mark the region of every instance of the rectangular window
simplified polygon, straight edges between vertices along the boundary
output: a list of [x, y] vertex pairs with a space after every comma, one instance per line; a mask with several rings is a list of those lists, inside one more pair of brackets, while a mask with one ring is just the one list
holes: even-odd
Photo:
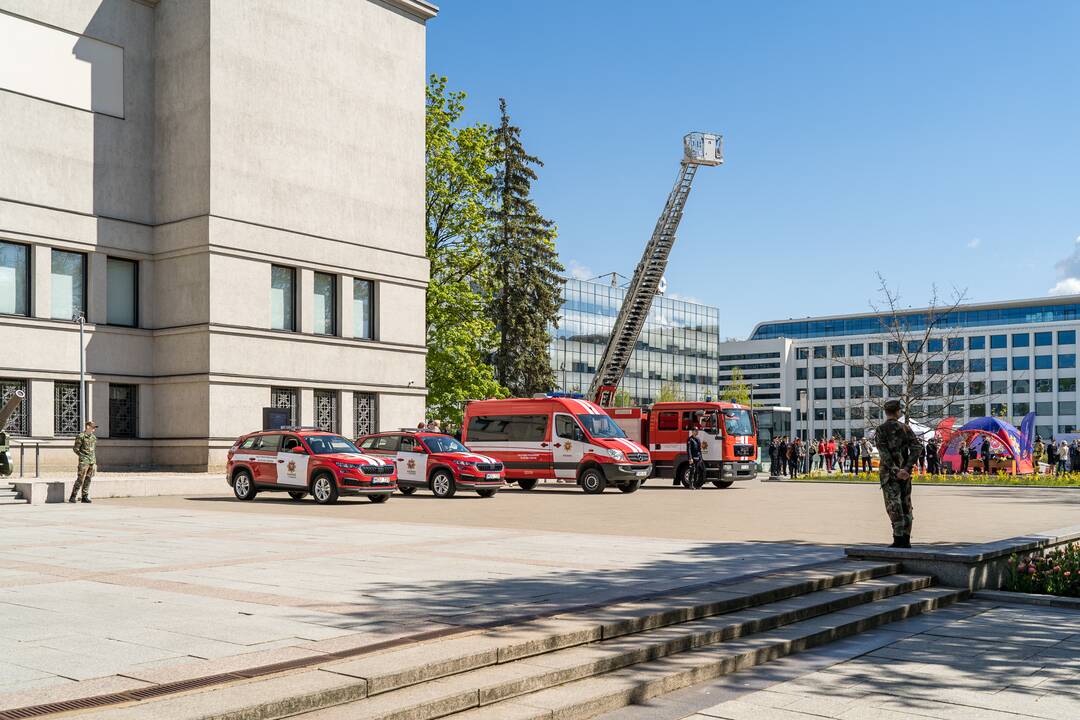
[[969, 383], [969, 393], [973, 396], [983, 395], [986, 391], [986, 387], [985, 382], [981, 381], [974, 381]]
[[807, 347], [801, 347], [796, 349], [796, 356], [798, 360], [804, 360], [808, 359], [809, 352]]
[[862, 399], [865, 394], [865, 390], [864, 386], [857, 385], [850, 388], [850, 397], [853, 399]]
[[869, 388], [869, 394], [871, 398], [883, 398], [884, 394], [884, 387], [881, 385], [871, 385]]
[[796, 369], [796, 380], [806, 380], [807, 376], [806, 367], [800, 367]]
[[990, 384], [990, 391], [992, 395], [997, 395], [1006, 394], [1008, 391], [1008, 384], [1006, 380], [992, 380]]
[[949, 382], [948, 385], [948, 392], [950, 396], [961, 396], [965, 394], [965, 384], [962, 382]]
[[832, 378], [837, 379], [841, 379], [845, 377], [845, 366], [841, 365], [832, 366], [831, 374]]
[[814, 408], [814, 421], [826, 421], [826, 408]]
[[1072, 345], [1076, 344], [1076, 330], [1068, 330], [1066, 331], [1058, 331], [1058, 345]]
[[1076, 401], [1058, 401], [1058, 416], [1072, 416], [1076, 415]]
[[1012, 347], [1030, 347], [1030, 333], [1014, 333], [1012, 336]]
[[961, 337], [953, 337], [948, 339], [948, 351], [962, 351], [964, 347], [964, 339]]
[[941, 352], [944, 346], [942, 338], [931, 338], [928, 340], [927, 347], [929, 352]]
[[949, 374], [959, 374], [963, 372], [964, 366], [964, 360], [954, 359], [956, 360], [948, 360], [948, 368]]
[[289, 420], [288, 425], [293, 426], [297, 425], [297, 392], [296, 388], [270, 387], [271, 397], [270, 407], [289, 410]]
[[1017, 379], [1013, 381], [1013, 394], [1025, 394], [1030, 393], [1030, 379]]
[[314, 273], [313, 314], [313, 333], [324, 335], [335, 335], [337, 330], [335, 294], [336, 286], [336, 279], [333, 275], [322, 273]]
[[1012, 359], [1012, 370], [1026, 370], [1030, 369], [1030, 358], [1027, 356], [1014, 356]]
[[986, 363], [984, 358], [974, 358], [969, 361], [969, 372], [986, 372]]
[[[533, 415], [472, 416], [469, 420], [466, 438], [471, 442], [544, 442], [547, 428], [547, 415]], [[677, 414], [671, 413], [676, 417], [675, 429], [677, 429]]]
[[1015, 402], [1013, 405], [1013, 412], [1015, 417], [1021, 418], [1030, 412], [1030, 403], [1026, 402]]
[[1074, 392], [1076, 389], [1076, 377], [1061, 377], [1058, 381], [1058, 386], [1059, 392]]
[[927, 370], [930, 375], [939, 375], [944, 373], [944, 361], [940, 360], [932, 360], [927, 363]]
[[814, 389], [814, 400], [826, 400], [826, 388], [818, 387]]
[[870, 406], [868, 409], [868, 418], [876, 420], [881, 419], [882, 415], [882, 408], [875, 406]]
[[374, 320], [375, 316], [374, 309], [374, 282], [367, 280], [353, 279], [353, 300], [354, 338], [374, 339]]
[[1003, 403], [991, 403], [991, 414], [995, 417], [1003, 417], [1008, 415], [1008, 408], [1007, 404]]
[[864, 408], [860, 406], [850, 408], [850, 418], [853, 420], [860, 420], [864, 418]]
[[1053, 415], [1053, 402], [1035, 402], [1035, 411], [1038, 416], [1044, 417]]
[[1036, 425], [1036, 433], [1040, 438], [1047, 439], [1051, 438], [1053, 434], [1053, 426], [1047, 425]]
[[943, 383], [928, 383], [926, 386], [926, 395], [929, 397], [938, 397], [942, 396], [943, 392]]
[[827, 368], [822, 366], [820, 367], [814, 367], [814, 379], [826, 379], [827, 375]]
[[1035, 379], [1035, 393], [1048, 393], [1053, 391], [1053, 382], [1051, 378]]
[[358, 437], [378, 432], [377, 398], [375, 394], [368, 393], [354, 392], [353, 396], [354, 404], [354, 425], [353, 429], [354, 437]]
[[896, 384], [891, 384], [887, 386], [888, 392], [890, 397], [894, 398], [898, 398], [902, 393], [902, 385]]
[[901, 376], [903, 368], [901, 363], [889, 363], [888, 372], [888, 376], [895, 377]]
[[72, 320], [81, 315], [85, 317], [86, 300], [85, 265], [85, 254], [52, 249], [51, 254], [51, 318], [62, 320]]
[[873, 363], [869, 365], [869, 370], [872, 376], [877, 377], [881, 377], [883, 373], [883, 364], [877, 363]]
[[964, 415], [963, 405], [959, 403], [951, 403], [948, 408], [948, 413], [950, 416], [961, 417]]
[[887, 344], [889, 354], [894, 355], [899, 354], [901, 350], [901, 344], [897, 341], [889, 341]]
[[29, 435], [30, 424], [29, 419], [29, 409], [30, 401], [27, 381], [18, 379], [0, 379], [0, 408], [19, 390], [25, 394], [23, 399], [7, 422], [6, 426], [0, 428], [11, 435], [22, 437]]
[[832, 407], [832, 419], [836, 421], [840, 421], [845, 419], [846, 415], [846, 411], [844, 407]]
[[1036, 347], [1053, 345], [1053, 333], [1049, 331], [1044, 332], [1038, 332], [1034, 333], [1034, 343]]
[[1008, 367], [1007, 368], [1008, 360], [1004, 357], [995, 357], [991, 358], [990, 367], [991, 371], [995, 372], [1002, 371], [1007, 371]]
[[271, 329], [291, 331], [296, 331], [295, 316], [295, 270], [292, 268], [273, 265], [271, 269]]
[[928, 404], [927, 409], [927, 413], [930, 418], [938, 419], [942, 417], [944, 410], [944, 406], [940, 404]]
[[849, 367], [850, 378], [860, 378], [864, 377], [864, 366], [860, 365]]
[[679, 414], [676, 412], [662, 412], [658, 414], [657, 427], [658, 431], [677, 431], [679, 428]]
[[845, 357], [846, 348], [845, 345], [832, 345], [831, 348], [832, 357]]
[[813, 350], [813, 357], [816, 359], [822, 359], [826, 357], [827, 346], [815, 346]]
[[30, 261], [28, 246], [6, 242], [0, 242], [0, 314], [29, 316]]
[[[138, 305], [138, 264], [134, 261], [109, 257], [107, 261], [107, 324], [134, 327], [138, 324]], [[110, 436], [114, 435], [110, 427]]]
[[1035, 355], [1035, 367], [1037, 370], [1042, 369], [1053, 369], [1053, 355]]
[[849, 353], [850, 357], [862, 357], [864, 354], [864, 345], [860, 343], [858, 344], [853, 344], [849, 345]]
[[986, 403], [973, 403], [969, 405], [968, 413], [970, 417], [974, 418], [977, 417], [982, 417], [986, 415]]
[[1007, 336], [1002, 334], [1003, 335], [990, 335], [991, 347], [993, 349], [1001, 349], [1007, 347]]
[[832, 399], [845, 399], [846, 395], [846, 391], [845, 387], [841, 386], [835, 386], [831, 388], [831, 395]]
[[1071, 434], [1076, 432], [1076, 425], [1072, 423], [1064, 423], [1058, 425], [1059, 432], [1065, 434]]
[[56, 381], [54, 385], [54, 434], [58, 436], [66, 435], [70, 436], [75, 435], [82, 431], [80, 424], [80, 395], [78, 382], [70, 382]]
[[868, 344], [869, 350], [869, 354], [879, 356], [881, 356], [883, 352], [883, 344], [880, 342], [872, 342]]
[[1076, 368], [1076, 355], [1071, 353], [1066, 354], [1058, 354], [1058, 369], [1067, 368]]
[[117, 438], [133, 438], [137, 436], [137, 398], [138, 386], [134, 385], [109, 384], [109, 436]]
[[986, 341], [985, 336], [973, 336], [968, 338], [968, 346], [969, 350], [984, 350]]
[[918, 353], [921, 349], [922, 345], [921, 341], [914, 340], [916, 341], [907, 341], [907, 353], [912, 354]]
[[338, 392], [333, 390], [316, 390], [314, 392], [314, 424], [317, 429], [328, 432], [338, 432]]

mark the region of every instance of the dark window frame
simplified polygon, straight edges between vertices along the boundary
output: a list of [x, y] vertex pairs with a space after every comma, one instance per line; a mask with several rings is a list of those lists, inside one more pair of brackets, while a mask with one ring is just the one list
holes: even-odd
[[0, 313], [0, 316], [7, 317], [32, 317], [34, 309], [33, 295], [33, 246], [25, 243], [14, 242], [7, 239], [1, 239], [0, 243], [23, 248], [26, 254], [24, 285], [26, 292], [25, 303], [26, 313]]

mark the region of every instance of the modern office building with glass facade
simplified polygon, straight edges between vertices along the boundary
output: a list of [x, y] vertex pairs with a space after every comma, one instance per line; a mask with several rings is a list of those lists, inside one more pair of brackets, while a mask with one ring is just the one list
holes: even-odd
[[[661, 387], [668, 386], [685, 399], [694, 400], [716, 396], [718, 371], [716, 356], [719, 343], [719, 309], [657, 295], [654, 300], [645, 326], [619, 389], [628, 392], [635, 404], [648, 404], [660, 397]], [[602, 283], [569, 279], [565, 283], [562, 313], [558, 328], [554, 328], [550, 354], [560, 391], [587, 393], [625, 295], [625, 289]]]
[[[1035, 411], [1037, 432], [1043, 437], [1077, 432], [1080, 427], [1077, 405], [1077, 333], [1080, 328], [1080, 295], [965, 305], [940, 318], [930, 343], [947, 353], [948, 382], [956, 384], [936, 395], [931, 383], [926, 386], [925, 411], [932, 418], [956, 417], [959, 423], [991, 413], [1017, 423], [1029, 412]], [[746, 377], [759, 383], [755, 393], [758, 404], [796, 407], [795, 427], [801, 436], [860, 435], [881, 421], [880, 408], [870, 399], [889, 396], [889, 388], [856, 367], [861, 364], [888, 363], [898, 349], [889, 347], [894, 338], [883, 328], [884, 315], [869, 313], [759, 323], [748, 340], [721, 344], [719, 355], [739, 359], [721, 364], [744, 363]], [[911, 310], [899, 318], [917, 336], [928, 324], [926, 310]], [[753, 364], [778, 362], [779, 368], [750, 369]], [[779, 382], [779, 398], [774, 388], [761, 388]]]

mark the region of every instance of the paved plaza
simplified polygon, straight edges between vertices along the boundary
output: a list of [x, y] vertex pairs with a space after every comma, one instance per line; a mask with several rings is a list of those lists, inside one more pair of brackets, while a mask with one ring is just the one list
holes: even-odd
[[[637, 493], [590, 496], [569, 488], [506, 492], [489, 501], [468, 495], [441, 501], [423, 493], [377, 506], [360, 499], [325, 508], [268, 494], [249, 504], [221, 496], [114, 499], [83, 505], [14, 506], [0, 511], [0, 709], [53, 699], [115, 691], [350, 648], [424, 632], [503, 620], [840, 558], [843, 544], [879, 541], [887, 534], [879, 492], [873, 487], [752, 482], [721, 491], [648, 487]], [[925, 542], [982, 541], [1075, 522], [1080, 493], [1068, 490], [916, 487], [917, 526]]]

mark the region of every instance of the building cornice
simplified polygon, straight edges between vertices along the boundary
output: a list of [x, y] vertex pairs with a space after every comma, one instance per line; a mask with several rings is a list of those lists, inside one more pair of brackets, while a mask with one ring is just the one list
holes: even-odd
[[433, 18], [439, 13], [439, 7], [425, 0], [381, 0], [385, 3], [402, 11], [425, 21]]

